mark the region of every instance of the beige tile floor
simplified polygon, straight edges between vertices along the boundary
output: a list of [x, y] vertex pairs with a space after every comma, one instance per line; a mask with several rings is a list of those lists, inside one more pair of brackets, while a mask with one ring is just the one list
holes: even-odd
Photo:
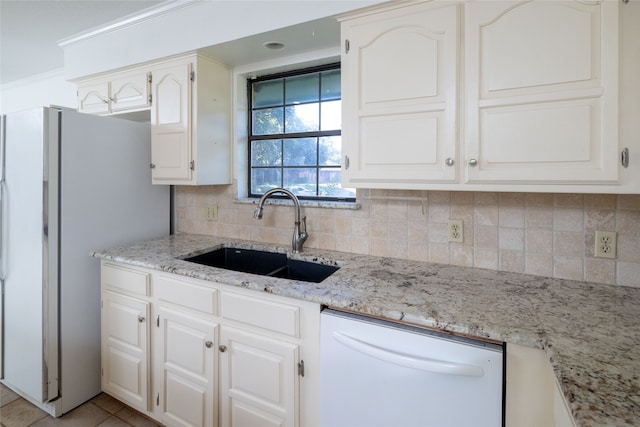
[[58, 418], [54, 418], [35, 406], [31, 404], [8, 388], [0, 383], [0, 427], [45, 427], [52, 426], [75, 427], [158, 427], [158, 424], [115, 399], [103, 393], [99, 395], [82, 405]]

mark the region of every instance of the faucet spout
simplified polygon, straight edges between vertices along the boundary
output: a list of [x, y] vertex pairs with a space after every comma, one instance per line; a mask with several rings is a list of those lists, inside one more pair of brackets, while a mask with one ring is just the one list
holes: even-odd
[[[262, 219], [264, 206], [267, 199], [274, 194], [280, 193], [290, 198], [293, 202], [295, 211], [294, 230], [292, 240], [292, 251], [295, 253], [302, 252], [304, 242], [308, 239], [308, 234], [306, 230], [306, 217], [302, 218], [302, 223], [300, 217], [300, 205], [297, 196], [290, 191], [283, 188], [274, 188], [264, 193], [260, 199], [254, 213], [254, 219]], [[301, 231], [301, 225], [302, 224], [303, 228]]]

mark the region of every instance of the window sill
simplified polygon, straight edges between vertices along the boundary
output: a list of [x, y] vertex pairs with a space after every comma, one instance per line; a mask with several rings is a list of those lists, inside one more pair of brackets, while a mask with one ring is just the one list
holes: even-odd
[[[349, 210], [357, 210], [361, 209], [361, 205], [356, 202], [321, 201], [301, 200], [299, 202], [301, 207], [312, 208], [340, 209]], [[290, 199], [278, 199], [275, 198], [266, 200], [266, 204], [286, 206], [294, 204]], [[244, 198], [238, 198], [234, 199], [234, 203], [239, 204], [252, 204], [257, 205], [259, 198], [250, 198], [246, 197]]]

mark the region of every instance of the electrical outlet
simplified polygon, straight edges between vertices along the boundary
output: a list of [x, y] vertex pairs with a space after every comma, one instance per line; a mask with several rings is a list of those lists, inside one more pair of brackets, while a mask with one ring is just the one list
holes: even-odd
[[595, 249], [594, 251], [595, 257], [610, 258], [616, 258], [617, 233], [615, 232], [595, 231]]
[[448, 241], [450, 242], [463, 243], [463, 220], [448, 220]]
[[206, 219], [209, 221], [217, 221], [218, 219], [218, 208], [217, 204], [212, 206], [207, 206], [206, 209]]

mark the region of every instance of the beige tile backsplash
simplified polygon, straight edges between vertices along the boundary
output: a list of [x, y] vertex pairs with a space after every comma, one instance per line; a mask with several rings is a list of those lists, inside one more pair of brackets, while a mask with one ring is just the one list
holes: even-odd
[[[475, 267], [610, 284], [640, 287], [640, 195], [504, 193], [426, 191], [358, 190], [359, 210], [303, 207], [310, 236], [305, 246], [316, 248]], [[293, 209], [289, 206], [267, 206], [262, 221], [253, 219], [254, 205], [235, 202], [236, 187], [227, 186], [177, 187], [177, 232], [205, 234], [286, 245], [290, 243], [293, 224]], [[595, 230], [618, 231], [617, 259], [593, 258]], [[446, 222], [450, 219], [464, 220], [464, 243], [448, 243]], [[207, 221], [205, 213], [205, 206], [218, 205], [218, 221]]]

